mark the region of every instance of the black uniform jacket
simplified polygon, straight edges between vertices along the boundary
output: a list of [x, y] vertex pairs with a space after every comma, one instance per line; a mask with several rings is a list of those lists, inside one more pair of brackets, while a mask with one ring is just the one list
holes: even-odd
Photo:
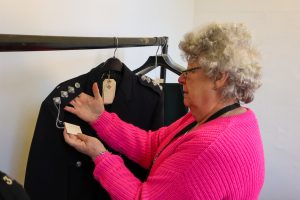
[[[94, 180], [93, 175], [94, 164], [89, 157], [80, 153], [65, 143], [63, 136], [63, 128], [56, 128], [56, 122], [59, 127], [64, 127], [58, 120], [75, 124], [80, 126], [83, 133], [96, 136], [95, 132], [88, 123], [84, 122], [74, 115], [63, 110], [68, 103], [82, 92], [92, 95], [92, 84], [97, 81], [101, 91], [103, 80], [108, 77], [115, 79], [117, 83], [116, 95], [112, 104], [105, 106], [107, 111], [117, 113], [120, 118], [145, 130], [155, 130], [159, 128], [163, 125], [163, 96], [159, 87], [155, 85], [148, 79], [136, 75], [132, 72], [123, 64], [122, 72], [110, 71], [104, 71], [103, 63], [88, 73], [66, 81], [58, 85], [42, 103], [37, 121], [28, 159], [25, 180], [25, 188], [32, 200], [94, 200], [109, 199], [107, 192], [103, 189], [99, 183]], [[126, 166], [139, 178], [144, 181], [147, 171], [123, 156]], [[55, 104], [53, 98], [60, 99], [62, 105]], [[60, 112], [58, 117], [58, 109]]]
[[183, 99], [183, 90], [182, 86], [178, 83], [165, 83], [161, 86], [163, 86], [164, 106], [164, 126], [167, 126], [174, 122], [178, 119], [185, 115], [188, 111], [188, 108], [184, 106]]

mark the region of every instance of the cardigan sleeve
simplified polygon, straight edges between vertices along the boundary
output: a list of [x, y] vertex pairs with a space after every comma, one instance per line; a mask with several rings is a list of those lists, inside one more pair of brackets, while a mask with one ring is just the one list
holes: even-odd
[[111, 113], [104, 111], [91, 125], [96, 131], [101, 140], [102, 140], [112, 148], [122, 154], [126, 156], [140, 165], [145, 168], [149, 168], [157, 150], [162, 141], [169, 137], [172, 133], [174, 134], [184, 124], [184, 121], [189, 121], [190, 116], [185, 116], [167, 127], [163, 127], [155, 131], [146, 131], [139, 128], [131, 124], [125, 122], [120, 119], [115, 113]]
[[91, 125], [96, 131], [101, 140], [102, 140], [107, 144], [113, 149], [126, 156], [140, 165], [145, 168], [149, 168], [151, 161], [154, 156], [155, 151], [159, 143], [159, 135], [164, 135], [166, 128], [164, 127], [154, 132], [150, 131], [146, 131], [139, 128], [131, 124], [125, 122], [120, 119], [115, 113], [111, 113], [104, 111], [95, 122], [91, 123]]
[[[189, 190], [186, 186], [186, 178], [182, 172], [181, 174], [181, 170], [177, 171], [176, 166], [168, 167], [162, 167], [155, 171], [155, 175], [150, 175], [146, 181], [142, 182], [133, 175], [125, 166], [121, 157], [117, 155], [114, 155], [108, 152], [107, 152], [102, 155], [98, 156], [94, 161], [96, 166], [94, 172], [94, 176], [97, 181], [107, 190], [110, 195], [111, 199], [126, 200], [138, 199], [149, 200], [158, 200], [162, 199], [166, 200], [170, 199], [174, 200], [179, 199], [189, 199], [193, 198], [190, 195]], [[183, 160], [179, 158], [180, 162]], [[168, 159], [174, 159], [174, 155], [173, 158]]]
[[[179, 139], [173, 142], [169, 147], [167, 151], [160, 155], [152, 167], [149, 175], [146, 181], [142, 182], [129, 171], [124, 164], [123, 160], [119, 155], [115, 155], [108, 152], [98, 156], [94, 161], [95, 165], [94, 174], [95, 179], [106, 189], [112, 199], [132, 200], [133, 199], [153, 200], [168, 199], [192, 199], [194, 191], [199, 185], [199, 180], [201, 183], [201, 178], [194, 182], [194, 177], [197, 176], [198, 168], [191, 168], [192, 164], [199, 158], [199, 151], [204, 150], [201, 148], [194, 148], [200, 144], [193, 139], [192, 135], [188, 135], [187, 140], [183, 140]], [[123, 154], [135, 157], [145, 166], [149, 167], [152, 162], [153, 158], [160, 143], [162, 147], [169, 138], [193, 119], [185, 116], [167, 127], [164, 127], [154, 132], [147, 132], [142, 130], [119, 119], [117, 115], [112, 113], [104, 112], [96, 121], [91, 124], [98, 134], [100, 138], [104, 140], [108, 145]], [[149, 159], [139, 160], [139, 156], [143, 155], [143, 150]]]

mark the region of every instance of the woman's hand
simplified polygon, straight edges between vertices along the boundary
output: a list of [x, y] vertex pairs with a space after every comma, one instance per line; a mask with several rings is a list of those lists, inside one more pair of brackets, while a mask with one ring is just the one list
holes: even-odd
[[105, 110], [103, 100], [99, 92], [99, 89], [97, 83], [94, 83], [92, 88], [94, 97], [88, 95], [84, 93], [82, 93], [77, 97], [73, 99], [70, 103], [73, 107], [67, 105], [64, 109], [67, 111], [72, 113], [76, 115], [83, 120], [89, 123], [90, 123], [96, 120], [102, 113]]
[[79, 135], [68, 134], [65, 128], [63, 133], [65, 141], [71, 146], [75, 148], [78, 151], [89, 156], [90, 157], [94, 160], [97, 156], [98, 155], [106, 151], [107, 151], [103, 144], [102, 144], [97, 138], [86, 135], [82, 133], [78, 134]]

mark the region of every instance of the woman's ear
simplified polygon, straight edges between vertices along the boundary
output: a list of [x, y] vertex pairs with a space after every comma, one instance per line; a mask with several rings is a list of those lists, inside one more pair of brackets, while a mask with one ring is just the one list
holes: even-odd
[[229, 75], [228, 76], [228, 72], [224, 73], [220, 73], [218, 77], [216, 79], [214, 83], [214, 89], [217, 90], [225, 86], [227, 80]]

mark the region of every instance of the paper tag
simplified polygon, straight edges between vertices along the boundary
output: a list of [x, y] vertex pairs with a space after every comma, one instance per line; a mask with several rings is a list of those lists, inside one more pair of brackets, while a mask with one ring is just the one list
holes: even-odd
[[64, 123], [65, 127], [68, 134], [71, 134], [76, 135], [80, 133], [82, 133], [80, 126], [65, 122]]
[[111, 104], [113, 101], [115, 96], [116, 88], [116, 81], [113, 79], [106, 79], [103, 81], [102, 92], [102, 96], [104, 104]]

